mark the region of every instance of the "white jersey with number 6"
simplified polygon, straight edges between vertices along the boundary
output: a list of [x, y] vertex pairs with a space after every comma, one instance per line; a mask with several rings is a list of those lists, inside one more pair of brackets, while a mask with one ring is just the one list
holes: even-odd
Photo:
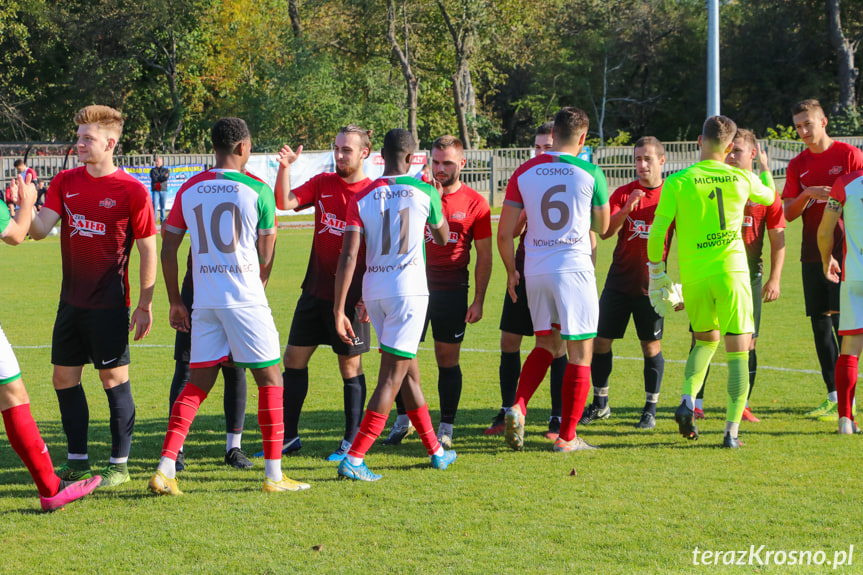
[[276, 234], [274, 194], [267, 184], [249, 175], [237, 171], [212, 169], [194, 176], [180, 188], [166, 223], [168, 231], [182, 234], [187, 228], [190, 234], [193, 267], [194, 295], [193, 308], [198, 309], [234, 308], [267, 303], [264, 287], [260, 279], [260, 266], [256, 243], [259, 235]]
[[600, 168], [569, 154], [557, 152], [550, 152], [531, 159], [520, 166], [509, 180], [504, 204], [525, 209], [528, 223], [525, 241], [525, 276], [575, 271], [593, 270], [589, 237], [593, 206], [601, 207], [608, 202], [608, 196], [606, 179]]
[[439, 228], [444, 222], [439, 193], [431, 186], [409, 176], [379, 177], [368, 189], [352, 197], [349, 204], [346, 225], [347, 231], [358, 231], [364, 234], [366, 245], [366, 269], [363, 282], [363, 300], [371, 300], [412, 295], [428, 295], [424, 248], [425, 222], [434, 228]]

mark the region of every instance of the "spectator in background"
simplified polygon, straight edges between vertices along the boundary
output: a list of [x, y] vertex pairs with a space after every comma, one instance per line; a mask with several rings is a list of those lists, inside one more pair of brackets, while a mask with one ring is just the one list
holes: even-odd
[[24, 159], [18, 159], [14, 163], [14, 167], [19, 175], [26, 180], [28, 173], [31, 177], [31, 180], [34, 185], [37, 185], [38, 190], [38, 178], [36, 172], [31, 168], [27, 166]]
[[161, 158], [157, 156], [154, 158], [155, 165], [150, 172], [152, 201], [154, 209], [154, 215], [157, 215], [160, 223], [164, 221], [165, 203], [165, 199], [167, 191], [167, 184], [170, 174], [169, 169], [163, 166], [163, 162]]

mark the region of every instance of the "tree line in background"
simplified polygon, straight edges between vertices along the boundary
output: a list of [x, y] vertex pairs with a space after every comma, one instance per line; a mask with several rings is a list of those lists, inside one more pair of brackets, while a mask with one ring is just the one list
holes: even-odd
[[[706, 73], [706, 3], [700, 0], [334, 0], [5, 0], [0, 20], [0, 141], [70, 141], [73, 137], [72, 114], [81, 107], [97, 102], [120, 108], [127, 118], [122, 147], [125, 152], [198, 152], [207, 150], [209, 127], [218, 116], [237, 115], [248, 121], [258, 150], [274, 150], [283, 142], [319, 149], [328, 147], [338, 127], [357, 122], [381, 134], [393, 127], [409, 128], [426, 147], [437, 134], [456, 133], [469, 148], [530, 146], [534, 129], [563, 105], [577, 105], [590, 113], [593, 142], [623, 142], [648, 134], [667, 140], [695, 139], [705, 115]], [[863, 0], [728, 0], [721, 3], [721, 110], [760, 135], [788, 133], [791, 104], [803, 98], [818, 97], [831, 115], [833, 135], [863, 133], [857, 106], [858, 72], [853, 60], [863, 32]]]

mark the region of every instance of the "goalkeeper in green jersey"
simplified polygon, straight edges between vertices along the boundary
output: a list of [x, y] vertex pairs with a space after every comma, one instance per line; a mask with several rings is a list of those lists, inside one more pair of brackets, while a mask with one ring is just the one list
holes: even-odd
[[748, 391], [748, 358], [751, 335], [754, 329], [752, 300], [747, 259], [741, 234], [744, 207], [748, 199], [766, 206], [775, 200], [775, 192], [762, 184], [754, 174], [725, 164], [737, 128], [732, 120], [723, 116], [712, 116], [706, 120], [698, 140], [701, 147], [700, 162], [670, 176], [665, 183], [648, 239], [649, 295], [657, 312], [663, 314], [672, 308], [675, 297], [673, 284], [665, 272], [662, 260], [666, 232], [672, 221], [676, 221], [678, 254], [685, 309], [688, 313], [696, 341], [686, 363], [682, 401], [674, 416], [681, 434], [692, 440], [699, 436], [694, 421], [694, 397], [703, 383], [706, 371], [717, 348], [721, 334], [725, 339], [729, 375], [727, 390], [727, 419], [723, 447], [738, 448], [738, 430]]

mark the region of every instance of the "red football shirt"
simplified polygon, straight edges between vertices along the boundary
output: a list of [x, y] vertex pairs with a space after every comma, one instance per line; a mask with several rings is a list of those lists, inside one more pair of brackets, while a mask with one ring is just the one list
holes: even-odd
[[748, 200], [744, 210], [744, 219], [741, 232], [745, 247], [750, 271], [751, 274], [760, 274], [764, 271], [762, 258], [765, 230], [786, 228], [786, 223], [779, 194], [777, 192], [775, 202], [768, 207]]
[[[835, 141], [826, 151], [816, 154], [806, 149], [789, 162], [786, 174], [786, 181], [782, 195], [782, 199], [798, 197], [805, 187], [822, 186], [831, 186], [839, 176], [863, 169], [863, 151], [847, 143]], [[803, 227], [803, 235], [801, 249], [801, 262], [822, 262], [817, 244], [817, 230], [827, 201], [810, 200], [802, 213]], [[834, 233], [834, 257], [841, 261], [844, 230], [844, 224], [841, 219]]]
[[157, 234], [154, 214], [149, 192], [140, 182], [120, 169], [109, 175], [94, 179], [86, 170], [86, 166], [59, 172], [51, 181], [46, 198], [45, 207], [59, 214], [61, 218], [61, 248], [63, 276], [60, 297], [62, 301], [77, 307], [94, 309], [129, 306], [128, 263], [133, 241]]
[[[631, 194], [637, 190], [645, 192], [636, 208], [630, 212], [617, 234], [617, 242], [613, 255], [613, 259], [606, 280], [606, 288], [636, 296], [648, 294], [649, 275], [647, 265], [647, 240], [663, 185], [652, 189], [644, 187], [637, 180], [616, 189], [609, 199], [610, 215], [616, 214], [625, 206]], [[666, 237], [663, 260], [666, 258], [673, 234], [673, 226]]]
[[[367, 178], [359, 182], [350, 184], [346, 183], [335, 173], [323, 173], [315, 176], [292, 191], [299, 201], [298, 211], [314, 204], [315, 210], [315, 232], [308, 265], [302, 288], [316, 297], [328, 301], [334, 301], [334, 285], [338, 259], [341, 252], [347, 212], [347, 204], [351, 197], [367, 188], [372, 182]], [[363, 244], [357, 258], [357, 264], [346, 302], [348, 308], [353, 307], [360, 298], [362, 290], [362, 278], [365, 268], [365, 249]]]
[[473, 241], [491, 237], [490, 209], [486, 200], [477, 192], [463, 183], [455, 192], [441, 196], [442, 209], [450, 230], [448, 242], [444, 247], [434, 242], [428, 226], [426, 226], [426, 265], [429, 290], [451, 290], [469, 287], [469, 274], [470, 250]]

